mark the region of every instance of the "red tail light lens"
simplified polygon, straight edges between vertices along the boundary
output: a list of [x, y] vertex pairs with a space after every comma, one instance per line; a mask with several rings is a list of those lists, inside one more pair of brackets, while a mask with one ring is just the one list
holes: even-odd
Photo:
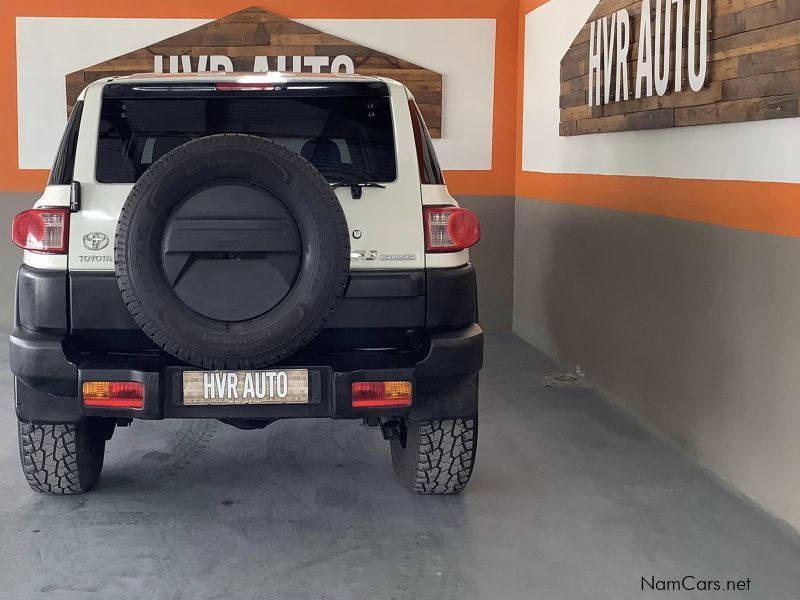
[[426, 252], [456, 252], [474, 246], [481, 238], [479, 218], [472, 212], [466, 209], [458, 207], [427, 207], [423, 208], [425, 226]]
[[352, 408], [386, 408], [411, 406], [412, 398], [412, 385], [410, 381], [375, 381], [371, 382], [355, 382], [351, 384]]
[[144, 405], [144, 388], [142, 383], [138, 382], [85, 381], [82, 387], [84, 405], [91, 407], [114, 408], [142, 409]]
[[66, 253], [68, 245], [68, 234], [69, 212], [68, 208], [43, 208], [23, 211], [14, 218], [12, 228], [12, 240], [18, 246], [26, 250], [45, 253]]

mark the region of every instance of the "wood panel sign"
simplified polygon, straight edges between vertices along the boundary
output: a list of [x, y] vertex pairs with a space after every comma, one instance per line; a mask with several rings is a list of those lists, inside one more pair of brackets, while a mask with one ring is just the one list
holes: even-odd
[[433, 137], [441, 137], [442, 119], [442, 75], [423, 67], [312, 28], [256, 7], [252, 7], [134, 51], [66, 75], [67, 111], [71, 111], [78, 95], [87, 84], [105, 77], [151, 72], [191, 72], [220, 70], [246, 72], [287, 71], [317, 73], [344, 72], [391, 77], [405, 84], [413, 93]]
[[560, 134], [564, 136], [800, 117], [800, 0], [601, 0], [561, 61]]

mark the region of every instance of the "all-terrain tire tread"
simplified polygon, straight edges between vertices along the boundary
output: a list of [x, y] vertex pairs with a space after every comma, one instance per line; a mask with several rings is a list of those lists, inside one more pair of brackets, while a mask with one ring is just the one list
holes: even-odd
[[416, 470], [413, 480], [408, 482], [410, 491], [421, 494], [453, 494], [461, 492], [469, 482], [473, 470], [477, 446], [477, 417], [426, 421], [414, 425], [418, 428], [418, 441], [416, 449], [412, 446], [406, 447], [406, 452], [416, 452]]
[[81, 455], [78, 426], [70, 424], [37, 424], [19, 421], [19, 435], [20, 455], [25, 476], [30, 487], [37, 492], [55, 495], [68, 495], [84, 493], [93, 487], [97, 479], [92, 470], [82, 469], [79, 460], [86, 460]]
[[340, 250], [333, 266], [335, 270], [327, 288], [324, 305], [320, 306], [313, 320], [291, 344], [285, 344], [279, 349], [271, 349], [254, 356], [214, 356], [191, 350], [166, 335], [153, 321], [144, 309], [141, 299], [132, 284], [126, 257], [128, 232], [135, 212], [144, 201], [142, 194], [145, 189], [176, 163], [187, 156], [200, 140], [211, 148], [224, 146], [234, 140], [247, 147], [265, 143], [264, 139], [242, 134], [218, 134], [189, 142], [172, 150], [150, 166], [135, 184], [120, 212], [115, 239], [115, 251], [114, 255], [116, 278], [124, 302], [134, 320], [145, 334], [166, 352], [191, 364], [209, 369], [253, 369], [274, 363], [299, 351], [315, 338], [331, 318], [339, 301], [344, 295], [349, 277], [350, 252], [349, 231], [345, 214], [335, 195], [330, 193], [330, 186], [316, 168], [300, 156], [276, 143], [271, 143], [274, 152], [279, 156], [296, 161], [301, 172], [313, 181], [322, 197], [327, 201], [331, 219], [337, 230], [337, 243]]

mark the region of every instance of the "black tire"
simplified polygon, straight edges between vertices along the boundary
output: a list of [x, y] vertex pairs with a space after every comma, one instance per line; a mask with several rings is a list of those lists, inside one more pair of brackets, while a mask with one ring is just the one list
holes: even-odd
[[89, 418], [75, 424], [36, 424], [23, 421], [18, 422], [19, 451], [24, 473], [30, 488], [37, 492], [54, 495], [72, 495], [87, 492], [95, 486], [102, 471], [106, 441], [110, 436], [105, 423], [100, 424]]
[[478, 421], [477, 416], [469, 418], [447, 419], [420, 422], [406, 420], [398, 436], [391, 441], [392, 461], [396, 475], [406, 488], [414, 493], [439, 495], [459, 493], [465, 488], [470, 479], [474, 465], [477, 447]]
[[[115, 239], [115, 268], [122, 297], [136, 323], [160, 348], [188, 363], [210, 369], [246, 369], [269, 365], [301, 349], [319, 333], [346, 289], [350, 257], [349, 235], [345, 216], [333, 190], [321, 174], [300, 156], [269, 140], [249, 135], [226, 134], [204, 137], [179, 146], [155, 162], [136, 183], [122, 209]], [[272, 220], [272, 212], [249, 222], [260, 223], [280, 222], [282, 229], [274, 237], [260, 235], [274, 225], [258, 230], [258, 235], [227, 240], [248, 228], [240, 206], [245, 200], [250, 211], [278, 211], [283, 217]], [[189, 230], [196, 245], [183, 253], [188, 256], [202, 256], [202, 260], [186, 262], [177, 270], [169, 260], [183, 256], [171, 246], [171, 231], [176, 231], [179, 241]], [[204, 210], [202, 227], [176, 229], [186, 214], [195, 216]], [[278, 255], [287, 252], [276, 246], [289, 238], [293, 264], [288, 270]], [[237, 249], [233, 251], [214, 245], [221, 236], [203, 232], [208, 228], [225, 228], [225, 243]], [[265, 250], [257, 245], [267, 238], [275, 246]], [[239, 253], [241, 240], [255, 244]], [[188, 279], [192, 281], [189, 293], [180, 291]], [[207, 288], [198, 288], [197, 280], [209, 282]], [[200, 277], [197, 272], [212, 273], [213, 277]], [[240, 274], [255, 272], [258, 278]]]

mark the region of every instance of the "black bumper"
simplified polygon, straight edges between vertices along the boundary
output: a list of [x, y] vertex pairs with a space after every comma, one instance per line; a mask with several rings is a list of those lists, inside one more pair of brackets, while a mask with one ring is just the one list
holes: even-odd
[[[86, 416], [150, 419], [177, 418], [269, 419], [323, 417], [330, 418], [357, 418], [375, 415], [407, 414], [417, 420], [473, 416], [477, 411], [477, 383], [483, 355], [483, 331], [475, 324], [467, 328], [452, 332], [432, 334], [425, 355], [415, 363], [402, 363], [393, 359], [364, 368], [345, 370], [335, 365], [294, 364], [281, 366], [307, 368], [311, 375], [310, 402], [306, 404], [282, 405], [184, 406], [182, 402], [182, 372], [198, 368], [181, 366], [163, 366], [152, 369], [88, 362], [79, 366], [66, 359], [60, 338], [15, 329], [10, 336], [12, 370], [15, 375], [16, 412], [19, 418], [26, 421], [49, 423], [75, 422]], [[145, 407], [140, 410], [83, 407], [79, 392], [82, 381], [142, 381], [145, 389]], [[351, 382], [411, 379], [413, 383], [413, 399], [410, 407], [399, 409], [354, 409], [351, 405]]]
[[[351, 382], [382, 380], [412, 380], [414, 393], [411, 408], [396, 409], [418, 419], [473, 416], [477, 410], [477, 380], [483, 357], [483, 334], [477, 322], [475, 274], [470, 264], [459, 268], [422, 271], [352, 272], [347, 290], [328, 326], [308, 347], [273, 368], [307, 368], [311, 376], [311, 402], [302, 405], [184, 406], [182, 402], [182, 372], [195, 369], [164, 354], [139, 330], [123, 304], [112, 273], [70, 273], [21, 268], [18, 275], [15, 327], [10, 336], [10, 367], [15, 376], [16, 407], [19, 418], [34, 422], [74, 422], [85, 415], [148, 419], [183, 418], [271, 419], [301, 417], [355, 418], [377, 413], [351, 408]], [[140, 411], [84, 408], [80, 398], [81, 382], [91, 380], [141, 381], [146, 387], [145, 407]], [[392, 348], [388, 351], [357, 350], [353, 348]]]

